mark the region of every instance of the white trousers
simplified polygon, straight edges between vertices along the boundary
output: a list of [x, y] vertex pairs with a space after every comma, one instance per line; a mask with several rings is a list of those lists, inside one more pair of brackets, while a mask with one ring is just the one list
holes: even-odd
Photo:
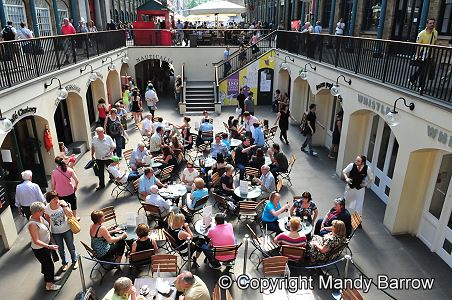
[[348, 206], [348, 209], [353, 211], [357, 211], [361, 216], [362, 214], [363, 206], [365, 191], [366, 188], [364, 187], [358, 190], [353, 188], [350, 188], [348, 184], [346, 184], [344, 195], [344, 197], [346, 200], [346, 206]]

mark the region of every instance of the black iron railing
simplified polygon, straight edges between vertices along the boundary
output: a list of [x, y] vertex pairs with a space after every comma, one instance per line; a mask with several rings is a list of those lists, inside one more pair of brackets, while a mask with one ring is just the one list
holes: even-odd
[[238, 70], [242, 68], [255, 59], [266, 52], [272, 49], [276, 46], [275, 42], [276, 32], [273, 32], [258, 40], [256, 44], [248, 46], [244, 51], [237, 51], [229, 57], [229, 60], [220, 62], [215, 65], [215, 72], [217, 81], [217, 85], [222, 80]]
[[287, 51], [294, 54], [299, 55], [343, 69], [374, 79], [378, 81], [434, 98], [449, 106], [452, 104], [452, 47], [425, 45], [421, 46], [414, 43], [343, 36], [313, 34], [285, 31], [277, 31], [277, 39], [276, 48]]
[[116, 49], [126, 46], [126, 36], [124, 31], [121, 30], [117, 31], [109, 31], [61, 36], [57, 36], [5, 42], [0, 42], [0, 91], [18, 84], [44, 75], [60, 69], [71, 64], [74, 64]]

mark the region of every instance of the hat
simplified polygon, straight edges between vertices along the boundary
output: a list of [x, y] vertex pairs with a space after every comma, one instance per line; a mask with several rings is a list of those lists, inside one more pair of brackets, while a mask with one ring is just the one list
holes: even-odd
[[120, 160], [121, 159], [117, 156], [112, 156], [111, 159], [113, 162], [119, 162]]
[[340, 204], [341, 206], [345, 206], [345, 198], [337, 197], [339, 198], [334, 199], [334, 201], [336, 204]]

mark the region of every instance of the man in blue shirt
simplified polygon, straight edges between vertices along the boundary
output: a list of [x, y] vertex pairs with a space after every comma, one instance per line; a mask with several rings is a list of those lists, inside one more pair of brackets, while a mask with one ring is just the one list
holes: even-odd
[[213, 126], [209, 121], [209, 119], [204, 119], [202, 124], [200, 126], [199, 130], [199, 134], [201, 137], [202, 141], [206, 141], [213, 142]]
[[228, 157], [228, 150], [227, 146], [223, 143], [221, 141], [221, 137], [218, 133], [215, 137], [215, 142], [211, 144], [211, 156], [214, 158], [216, 158], [218, 153], [222, 153], [223, 155], [223, 157]]
[[264, 146], [265, 142], [264, 134], [262, 128], [259, 124], [260, 123], [255, 123], [253, 124], [254, 130], [252, 133], [253, 141], [256, 146], [256, 147], [261, 148]]
[[151, 189], [153, 185], [156, 185], [160, 187], [167, 187], [167, 185], [160, 182], [161, 181], [154, 176], [154, 170], [151, 168], [146, 168], [144, 171], [143, 175], [139, 178], [140, 182], [139, 187], [139, 193], [142, 199], [145, 199], [150, 193], [151, 195]]

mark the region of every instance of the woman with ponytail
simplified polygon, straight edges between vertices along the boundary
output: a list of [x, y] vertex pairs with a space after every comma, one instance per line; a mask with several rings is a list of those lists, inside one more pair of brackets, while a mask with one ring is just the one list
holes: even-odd
[[[63, 200], [69, 203], [74, 216], [76, 217], [76, 213], [77, 205], [75, 192], [76, 192], [79, 182], [78, 178], [75, 172], [72, 168], [68, 167], [64, 161], [62, 157], [55, 157], [56, 168], [52, 171], [51, 179], [52, 189], [58, 193], [59, 199]], [[76, 219], [79, 220], [79, 218]]]

